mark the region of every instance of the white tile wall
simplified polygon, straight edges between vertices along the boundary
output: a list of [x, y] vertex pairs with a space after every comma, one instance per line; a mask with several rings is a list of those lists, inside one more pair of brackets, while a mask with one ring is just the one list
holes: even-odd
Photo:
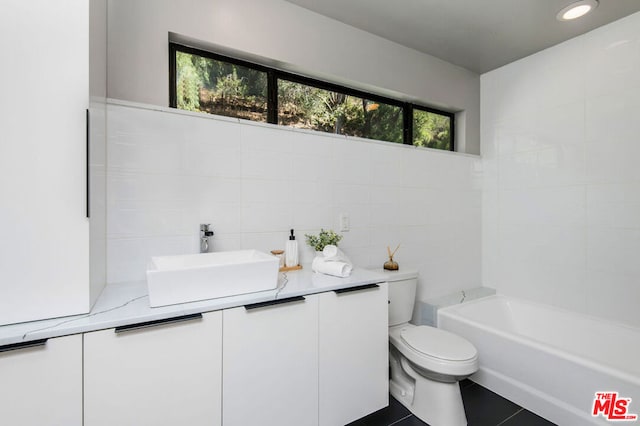
[[481, 79], [482, 141], [483, 162], [482, 231], [483, 284], [504, 293], [536, 300], [640, 326], [640, 310], [636, 309], [640, 298], [640, 234], [640, 103], [640, 13], [631, 16], [484, 75]]
[[289, 229], [294, 228], [299, 239], [301, 262], [310, 263], [314, 254], [304, 243], [304, 233], [317, 233], [320, 228], [338, 229], [340, 213], [349, 213], [351, 228], [340, 245], [358, 267], [381, 267], [386, 259], [386, 246], [402, 245], [395, 258], [401, 266], [418, 268], [421, 274], [419, 297], [434, 297], [480, 285], [481, 185], [482, 160], [474, 156], [408, 147], [203, 115], [178, 112], [113, 101], [108, 107], [107, 235], [108, 239], [107, 268], [109, 282], [144, 280], [147, 261], [150, 256], [198, 252], [199, 223], [212, 223], [215, 233], [214, 250], [253, 248], [265, 251], [284, 248]]

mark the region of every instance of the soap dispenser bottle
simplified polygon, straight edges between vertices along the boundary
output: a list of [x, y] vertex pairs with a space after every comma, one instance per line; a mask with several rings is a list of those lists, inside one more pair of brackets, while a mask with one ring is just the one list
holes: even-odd
[[287, 241], [285, 252], [285, 263], [286, 267], [293, 267], [297, 266], [299, 262], [298, 255], [298, 245], [294, 235], [294, 231], [292, 228], [290, 231], [289, 241]]

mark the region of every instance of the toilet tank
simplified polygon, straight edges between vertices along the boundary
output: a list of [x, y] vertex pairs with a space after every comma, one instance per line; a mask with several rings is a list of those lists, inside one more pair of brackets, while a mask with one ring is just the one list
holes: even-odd
[[379, 270], [375, 271], [384, 274], [389, 284], [388, 289], [389, 306], [388, 308], [389, 316], [389, 326], [393, 326], [408, 322], [411, 320], [413, 313], [417, 283], [418, 272], [415, 270], [406, 269], [397, 271]]

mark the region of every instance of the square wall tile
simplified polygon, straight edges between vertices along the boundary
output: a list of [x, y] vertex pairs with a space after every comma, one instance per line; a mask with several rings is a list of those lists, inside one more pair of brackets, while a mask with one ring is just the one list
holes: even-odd
[[585, 71], [586, 81], [590, 84], [586, 86], [587, 96], [592, 97], [627, 90], [632, 87], [640, 87], [640, 33], [637, 14], [635, 14], [619, 20], [612, 24], [594, 30], [584, 35], [587, 54]]
[[315, 156], [307, 154], [296, 154], [291, 154], [291, 172], [290, 176], [294, 181], [315, 182], [333, 182], [333, 160], [329, 157]]
[[623, 183], [633, 181], [640, 181], [640, 169], [637, 165], [637, 160], [640, 156], [640, 144], [635, 145], [597, 142], [588, 142], [586, 145], [586, 171], [588, 184]]
[[138, 237], [164, 235], [187, 234], [189, 231], [188, 208], [178, 203], [159, 201], [138, 202], [134, 201], [120, 201], [115, 203], [109, 212], [107, 224], [107, 236], [112, 237]]
[[151, 257], [158, 256], [187, 254], [192, 252], [190, 238], [182, 236], [169, 236], [167, 237], [129, 238], [108, 238], [107, 245], [107, 279], [109, 283], [113, 283], [129, 281], [139, 281], [146, 280], [146, 267]]
[[499, 231], [501, 260], [506, 264], [519, 263], [543, 268], [550, 266], [570, 266], [577, 269], [584, 269], [586, 265], [586, 252], [587, 236], [585, 227], [555, 227], [535, 225], [505, 225], [500, 227]]
[[587, 60], [585, 38], [576, 37], [544, 50], [535, 54], [530, 57], [537, 66], [538, 84], [534, 86], [538, 89], [537, 96], [538, 107], [543, 110], [570, 103], [583, 101], [585, 96], [586, 77], [584, 72]]
[[635, 327], [640, 327], [640, 310], [637, 309], [637, 301], [640, 300], [640, 286], [637, 285], [640, 280], [640, 273], [634, 272], [630, 273], [619, 271], [589, 270], [585, 283], [585, 287], [587, 310], [589, 314], [607, 318], [607, 319], [628, 324]]
[[183, 173], [192, 175], [215, 176], [230, 178], [239, 178], [241, 175], [241, 151], [239, 143], [239, 139], [230, 142], [224, 141], [194, 139], [187, 142], [184, 147], [184, 153], [181, 169]]
[[586, 189], [582, 186], [561, 186], [560, 187], [521, 189], [500, 191], [499, 202], [499, 211], [495, 213], [501, 218], [501, 223], [507, 225], [569, 226], [586, 226]]
[[640, 275], [640, 262], [638, 262], [638, 255], [640, 252], [640, 229], [590, 228], [588, 232], [587, 256], [589, 270], [609, 271], [614, 273], [633, 274]]
[[402, 163], [404, 151], [403, 147], [379, 144], [375, 143], [371, 145], [371, 167], [373, 171], [372, 176], [371, 184], [377, 186], [397, 186], [403, 184], [403, 175], [400, 171], [398, 165]]
[[107, 146], [108, 168], [129, 171], [152, 173], [177, 173], [181, 172], [183, 149], [182, 142], [174, 140], [153, 140], [147, 135], [127, 134], [109, 136]]
[[613, 228], [640, 229], [640, 182], [630, 182], [628, 183], [589, 185], [587, 188], [587, 209], [588, 223], [590, 227]]
[[268, 151], [286, 154], [291, 152], [295, 135], [290, 129], [270, 124], [240, 123], [241, 143], [243, 154], [255, 152], [261, 152]]
[[333, 227], [333, 219], [332, 208], [330, 204], [319, 201], [316, 203], [292, 204], [292, 221], [291, 226], [296, 229], [306, 229], [313, 228], [317, 226], [326, 229], [338, 229], [337, 227]]
[[324, 134], [320, 132], [292, 131], [291, 153], [295, 155], [303, 155], [318, 159], [331, 159], [334, 154], [334, 147], [336, 140], [341, 139], [332, 134]]
[[243, 150], [241, 160], [242, 178], [265, 179], [275, 179], [286, 180], [294, 177], [292, 169], [293, 163], [291, 157], [280, 152], [276, 151]]
[[280, 205], [292, 202], [293, 193], [289, 189], [289, 185], [290, 181], [286, 181], [269, 179], [246, 178], [241, 180], [241, 198], [240, 200], [242, 204], [261, 204], [272, 203], [275, 205]]
[[212, 200], [203, 200], [203, 202], [195, 203], [185, 210], [185, 221], [188, 225], [188, 230], [185, 234], [199, 235], [199, 224], [210, 224], [214, 231], [214, 238], [225, 236], [232, 236], [241, 232], [241, 219], [240, 215], [241, 209], [241, 203], [234, 204], [219, 202]]
[[243, 234], [250, 233], [277, 232], [287, 232], [292, 227], [293, 219], [293, 214], [291, 205], [287, 204], [259, 203], [254, 204], [243, 204], [241, 208], [241, 228]]

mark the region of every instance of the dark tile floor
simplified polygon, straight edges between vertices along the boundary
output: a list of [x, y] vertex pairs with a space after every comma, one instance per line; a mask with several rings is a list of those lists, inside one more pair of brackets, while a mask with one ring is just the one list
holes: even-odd
[[[460, 383], [464, 406], [469, 426], [553, 426], [554, 424], [477, 384], [469, 380], [465, 380]], [[389, 406], [357, 421], [353, 422], [348, 426], [429, 426], [414, 416], [399, 402], [390, 396], [390, 402]]]

